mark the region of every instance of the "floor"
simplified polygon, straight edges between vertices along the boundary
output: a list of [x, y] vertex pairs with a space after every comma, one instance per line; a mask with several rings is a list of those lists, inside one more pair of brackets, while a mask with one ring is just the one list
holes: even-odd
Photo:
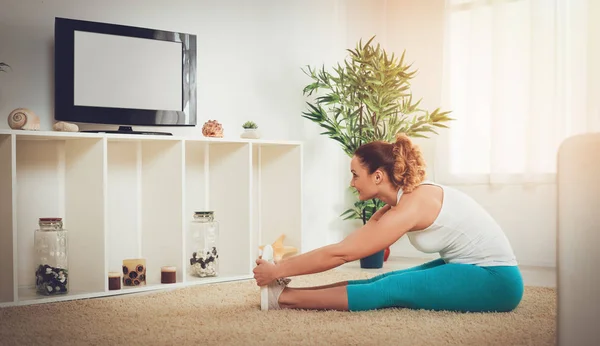
[[[348, 263], [336, 268], [336, 270], [349, 271], [362, 271], [376, 273], [381, 273], [408, 268], [414, 266], [430, 261], [432, 259], [421, 259], [397, 257], [390, 257], [384, 264], [383, 268], [379, 269], [361, 269], [359, 261]], [[555, 268], [543, 267], [523, 266], [521, 265], [520, 267], [525, 285], [529, 286], [552, 287], [556, 288], [556, 272]]]

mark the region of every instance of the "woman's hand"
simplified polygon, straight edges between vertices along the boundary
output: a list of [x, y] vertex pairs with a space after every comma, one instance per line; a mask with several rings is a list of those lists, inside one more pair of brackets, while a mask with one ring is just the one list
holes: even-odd
[[256, 262], [257, 266], [253, 269], [254, 277], [258, 286], [263, 286], [267, 285], [273, 281], [277, 279], [276, 268], [276, 264], [274, 264], [262, 259], [257, 259]]

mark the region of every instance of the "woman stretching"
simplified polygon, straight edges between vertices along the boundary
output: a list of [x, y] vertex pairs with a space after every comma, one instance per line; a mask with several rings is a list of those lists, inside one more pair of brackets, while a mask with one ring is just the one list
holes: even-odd
[[[275, 264], [259, 259], [253, 272], [258, 286], [269, 286], [269, 309], [291, 308], [360, 311], [393, 307], [470, 312], [506, 312], [515, 309], [521, 301], [524, 289], [521, 274], [510, 243], [499, 226], [485, 210], [472, 199], [456, 189], [425, 181], [425, 165], [420, 151], [407, 136], [400, 134], [395, 143], [371, 142], [357, 149], [351, 161], [352, 185], [358, 192], [360, 200], [379, 199], [385, 203], [384, 207], [377, 211], [365, 225], [340, 242], [289, 258]], [[290, 288], [288, 277], [322, 272], [373, 254], [390, 246], [406, 234], [412, 245], [424, 253], [439, 253], [440, 258], [413, 268], [386, 273], [370, 279], [345, 281], [326, 286], [303, 288]]]

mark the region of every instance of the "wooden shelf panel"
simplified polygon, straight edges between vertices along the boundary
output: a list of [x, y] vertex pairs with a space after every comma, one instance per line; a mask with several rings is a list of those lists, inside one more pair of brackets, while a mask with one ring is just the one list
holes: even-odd
[[3, 162], [0, 166], [0, 270], [3, 274], [3, 278], [0, 282], [0, 303], [9, 302], [13, 302], [15, 298], [14, 290], [16, 286], [17, 275], [16, 274], [16, 264], [14, 260], [15, 250], [14, 250], [16, 238], [14, 230], [13, 215], [14, 210], [13, 187], [15, 175], [14, 168], [14, 157], [13, 153], [15, 144], [13, 135], [0, 135], [0, 162]]
[[281, 140], [259, 139], [227, 138], [195, 137], [184, 136], [152, 135], [117, 134], [107, 133], [64, 132], [56, 131], [36, 131], [14, 130], [4, 130], [0, 129], [0, 135], [16, 135], [18, 141], [31, 140], [58, 140], [97, 139], [101, 139], [105, 138], [109, 141], [186, 141], [209, 143], [242, 143], [268, 145], [284, 145], [295, 146], [302, 145], [300, 141]]
[[9, 306], [38, 304], [92, 298], [101, 298], [122, 295], [149, 292], [168, 289], [174, 289], [200, 285], [228, 282], [252, 279], [251, 275], [219, 275], [221, 276], [206, 278], [199, 278], [191, 280], [185, 283], [181, 282], [173, 284], [163, 284], [159, 283], [149, 284], [143, 286], [129, 287], [123, 287], [118, 290], [106, 290], [89, 292], [83, 291], [72, 291], [67, 294], [50, 296], [40, 295], [35, 292], [35, 288], [31, 287], [19, 287], [19, 300], [15, 302], [5, 303], [0, 303], [0, 308]]
[[68, 293], [63, 294], [49, 295], [43, 295], [37, 293], [35, 287], [29, 286], [22, 286], [18, 288], [18, 303], [22, 304], [41, 303], [60, 301], [71, 300], [78, 298], [83, 298], [87, 296], [103, 293], [105, 290], [99, 291], [89, 291], [78, 289], [70, 289]]

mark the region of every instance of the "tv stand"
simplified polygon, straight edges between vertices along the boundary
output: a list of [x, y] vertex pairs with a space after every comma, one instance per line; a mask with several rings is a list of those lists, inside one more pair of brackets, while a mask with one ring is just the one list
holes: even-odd
[[[285, 243], [298, 249], [302, 254], [302, 197], [302, 142], [229, 138], [210, 138], [200, 135], [142, 136], [50, 131], [0, 130], [0, 294], [0, 311], [7, 306], [34, 304], [181, 288], [190, 286], [253, 279], [252, 269], [261, 244], [270, 244], [285, 232]], [[69, 291], [64, 294], [41, 296], [35, 290], [35, 276], [29, 269], [35, 254], [31, 230], [37, 227], [38, 218], [46, 215], [62, 217], [69, 235], [68, 268]], [[192, 275], [190, 261], [195, 250], [187, 239], [195, 211], [214, 211], [220, 228], [218, 276], [201, 278]], [[123, 259], [146, 258], [146, 285], [128, 287], [123, 285], [121, 290], [109, 290], [108, 277], [110, 272], [122, 272]], [[164, 265], [176, 267], [176, 284], [162, 284], [161, 269]], [[287, 188], [285, 205], [281, 203], [281, 191]]]
[[131, 126], [119, 126], [119, 129], [115, 131], [111, 130], [90, 130], [82, 131], [80, 132], [95, 133], [107, 133], [128, 134], [151, 135], [165, 135], [172, 136], [172, 133], [164, 132], [142, 131], [133, 131]]

